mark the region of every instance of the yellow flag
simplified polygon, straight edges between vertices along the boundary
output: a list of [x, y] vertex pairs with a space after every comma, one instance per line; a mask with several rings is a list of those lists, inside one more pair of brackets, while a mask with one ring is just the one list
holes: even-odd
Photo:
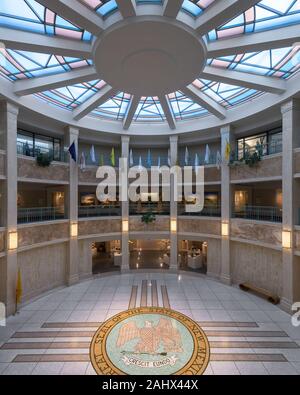
[[18, 273], [17, 281], [16, 294], [16, 303], [19, 304], [21, 302], [22, 298], [23, 289], [22, 288], [22, 284], [21, 271], [19, 268]]
[[227, 142], [225, 152], [225, 157], [228, 162], [230, 160], [231, 152], [231, 146], [228, 140]]
[[111, 157], [111, 164], [114, 168], [115, 166], [115, 152], [114, 148], [112, 148]]
[[102, 153], [100, 156], [100, 166], [104, 166], [104, 156]]

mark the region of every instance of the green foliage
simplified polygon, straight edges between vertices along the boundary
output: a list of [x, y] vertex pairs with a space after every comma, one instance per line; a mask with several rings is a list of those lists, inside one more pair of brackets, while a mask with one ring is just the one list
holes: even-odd
[[36, 157], [36, 162], [38, 166], [43, 167], [48, 167], [50, 166], [52, 161], [49, 154], [39, 153]]
[[156, 215], [151, 212], [149, 212], [142, 215], [142, 222], [148, 225], [149, 224], [150, 224], [156, 221]]
[[229, 162], [229, 166], [232, 167], [240, 165], [247, 165], [252, 168], [253, 167], [257, 166], [262, 159], [263, 155], [263, 145], [258, 143], [256, 147], [255, 151], [251, 152], [250, 151], [246, 151], [243, 158], [238, 160], [237, 161], [234, 151], [231, 155], [230, 161]]

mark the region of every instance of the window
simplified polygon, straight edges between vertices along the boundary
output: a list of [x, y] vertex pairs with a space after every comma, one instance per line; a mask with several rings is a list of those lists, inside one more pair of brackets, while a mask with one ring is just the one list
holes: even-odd
[[49, 154], [51, 158], [55, 161], [62, 161], [62, 144], [60, 139], [42, 135], [29, 132], [21, 130], [18, 130], [17, 139], [17, 154], [34, 157], [41, 153], [44, 154]]
[[237, 142], [237, 155], [239, 160], [242, 160], [245, 156], [246, 152], [251, 154], [259, 150], [263, 156], [282, 152], [282, 133], [281, 129], [277, 129], [268, 132], [256, 135], [250, 136], [246, 138], [238, 139]]

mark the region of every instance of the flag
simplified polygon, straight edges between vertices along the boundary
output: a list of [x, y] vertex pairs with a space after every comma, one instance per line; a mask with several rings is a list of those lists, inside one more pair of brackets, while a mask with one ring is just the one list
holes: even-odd
[[104, 166], [104, 156], [102, 152], [100, 155], [100, 166]]
[[168, 151], [168, 166], [171, 167], [171, 159], [170, 148]]
[[195, 166], [194, 164], [195, 167], [196, 172], [199, 166], [199, 157], [197, 153], [196, 152], [195, 159]]
[[210, 162], [210, 158], [211, 154], [210, 149], [208, 144], [207, 143], [206, 147], [205, 162], [204, 160], [205, 164], [209, 164]]
[[133, 151], [131, 148], [129, 158], [129, 163], [130, 167], [133, 167], [134, 165]]
[[18, 272], [17, 278], [16, 293], [16, 307], [17, 309], [17, 305], [20, 304], [20, 303], [22, 299], [22, 292], [23, 294], [22, 284], [21, 271], [19, 267]]
[[70, 146], [68, 150], [71, 157], [76, 164], [77, 162], [77, 156], [76, 149], [75, 140]]
[[83, 170], [86, 168], [86, 160], [84, 152], [82, 152], [80, 160], [80, 169]]
[[188, 166], [189, 164], [189, 154], [188, 147], [186, 147], [185, 156], [185, 165]]
[[96, 163], [95, 148], [93, 144], [90, 150], [90, 158], [92, 163]]
[[160, 167], [161, 167], [161, 158], [159, 155], [158, 160], [157, 166]]
[[143, 167], [142, 162], [142, 158], [140, 155], [139, 160], [139, 166], [137, 166], [141, 169]]
[[229, 142], [230, 141], [227, 141], [225, 149], [225, 157], [228, 162], [230, 160], [231, 152], [231, 146]]
[[147, 160], [147, 164], [148, 168], [151, 168], [152, 167], [152, 163], [151, 152], [149, 148], [148, 153]]
[[111, 164], [114, 168], [116, 166], [115, 157], [115, 150], [116, 149], [112, 148], [111, 155]]
[[222, 164], [222, 157], [220, 151], [218, 151], [217, 154], [216, 159], [216, 163], [218, 170], [219, 170]]

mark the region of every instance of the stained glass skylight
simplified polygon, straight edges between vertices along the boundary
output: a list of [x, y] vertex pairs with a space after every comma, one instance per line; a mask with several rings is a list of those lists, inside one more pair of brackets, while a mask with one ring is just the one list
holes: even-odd
[[[0, 0], [0, 27], [44, 35], [77, 40], [82, 45], [91, 45], [95, 37], [87, 30], [82, 28], [76, 20], [70, 21], [35, 0]], [[248, 35], [288, 26], [300, 25], [300, 0], [262, 0], [254, 6], [232, 19], [205, 34], [209, 43], [234, 37]], [[80, 57], [62, 56], [16, 49], [6, 48], [0, 45], [0, 76], [13, 83], [42, 77], [66, 74], [78, 70], [85, 70], [94, 68], [92, 56]], [[243, 52], [207, 59], [208, 68], [274, 78], [275, 81], [288, 80], [300, 70], [300, 45], [291, 46], [281, 48]], [[233, 83], [225, 83], [219, 80], [205, 79], [199, 73], [199, 78], [192, 83], [197, 92], [215, 103], [219, 109], [229, 110], [234, 107], [263, 94], [263, 90], [249, 88]], [[104, 90], [107, 84], [99, 75], [97, 79], [86, 82], [87, 78], [82, 82], [34, 93], [35, 97], [61, 109], [72, 111]], [[167, 94], [172, 115], [176, 121], [201, 118], [211, 114], [208, 108], [197, 103], [183, 90]], [[123, 122], [130, 107], [132, 96], [126, 92], [114, 93], [114, 96], [96, 108], [91, 109], [90, 116]], [[168, 118], [158, 97], [141, 97], [133, 117], [133, 122], [165, 122]], [[105, 20], [118, 10], [118, 0], [76, 0], [83, 4], [87, 10]], [[182, 11], [190, 15], [197, 21], [205, 13], [207, 8], [214, 7], [215, 0], [183, 0]], [[148, 3], [163, 5], [163, 0], [137, 0], [138, 7]]]

